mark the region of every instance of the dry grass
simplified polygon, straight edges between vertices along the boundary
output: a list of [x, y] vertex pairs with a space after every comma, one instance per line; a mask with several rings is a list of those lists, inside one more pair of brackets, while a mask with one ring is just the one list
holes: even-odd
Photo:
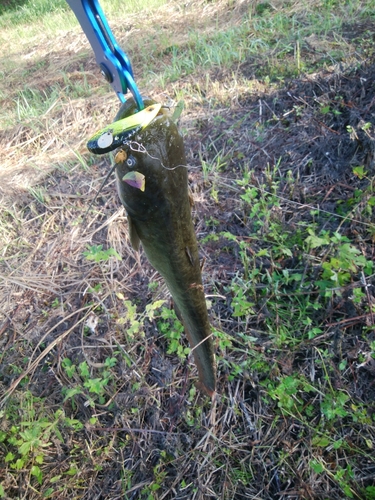
[[[114, 117], [119, 104], [103, 83], [83, 35], [77, 29], [37, 40], [28, 48], [4, 42], [9, 55], [0, 61], [0, 70], [5, 77], [0, 85], [2, 115], [0, 185], [1, 192], [0, 321], [0, 498], [112, 499], [312, 499], [375, 498], [374, 440], [374, 276], [357, 267], [338, 294], [326, 299], [315, 285], [338, 243], [309, 249], [305, 242], [307, 228], [343, 233], [368, 261], [374, 260], [374, 217], [367, 209], [374, 196], [374, 131], [361, 128], [362, 121], [374, 123], [372, 89], [374, 70], [372, 52], [365, 43], [362, 54], [354, 25], [328, 35], [318, 46], [310, 35], [301, 41], [301, 60], [317, 66], [314, 75], [272, 81], [263, 75], [278, 61], [277, 46], [267, 51], [267, 61], [250, 56], [227, 67], [198, 68], [176, 81], [162, 81], [166, 65], [173, 63], [172, 50], [194, 51], [190, 30], [209, 37], [227, 29], [242, 27], [244, 19], [261, 18], [255, 3], [219, 2], [171, 3], [143, 20], [136, 16], [110, 22], [122, 46], [129, 51], [142, 92], [158, 100], [185, 98], [186, 109], [181, 120], [190, 167], [190, 181], [195, 200], [194, 217], [204, 263], [203, 274], [218, 355], [218, 395], [212, 400], [202, 397], [194, 386], [196, 371], [191, 359], [172, 350], [171, 334], [178, 326], [171, 311], [168, 291], [143, 255], [135, 255], [130, 246], [124, 210], [120, 207], [113, 180], [106, 185], [83, 223], [84, 216], [110, 166], [111, 158], [94, 158], [85, 152], [85, 140]], [[311, 10], [300, 2], [287, 6], [277, 1], [267, 6], [270, 17], [287, 12], [303, 19]], [[99, 244], [120, 254], [98, 262], [88, 260], [83, 253]], [[340, 37], [348, 53], [341, 69], [329, 58]], [[285, 72], [300, 65], [293, 47], [279, 62]], [[243, 300], [251, 302], [247, 314], [234, 315], [239, 288], [246, 291]], [[48, 103], [32, 116], [33, 96], [24, 89], [40, 92]], [[260, 190], [251, 204], [241, 199], [248, 187]], [[353, 167], [364, 164], [366, 178], [355, 177]], [[303, 277], [301, 288], [286, 278], [296, 273]], [[347, 124], [358, 134], [351, 143], [347, 138]], [[360, 303], [353, 299], [354, 290], [364, 290]], [[362, 33], [375, 33], [370, 18]], [[326, 153], [335, 158], [336, 168], [329, 167]], [[19, 447], [32, 440], [29, 450], [22, 455]], [[23, 104], [25, 118], [17, 117]], [[309, 336], [312, 327], [321, 331]], [[261, 207], [250, 216], [256, 203]]]
[[[25, 190], [29, 187], [40, 182], [47, 173], [70, 161], [75, 161], [75, 155], [84, 153], [86, 140], [99, 128], [110, 121], [116, 113], [118, 102], [112, 92], [103, 94], [107, 89], [95, 63], [95, 59], [84, 35], [78, 27], [71, 31], [59, 33], [54, 37], [42, 34], [26, 47], [21, 41], [17, 45], [12, 38], [11, 45], [4, 36], [5, 49], [10, 55], [0, 63], [0, 70], [4, 75], [0, 95], [5, 96], [0, 100], [5, 128], [0, 131], [2, 149], [1, 189], [3, 194]], [[202, 6], [203, 8], [193, 5], [186, 11], [174, 3], [140, 22], [138, 15], [130, 16], [125, 23], [118, 21], [111, 22], [111, 26], [120, 44], [131, 53], [137, 79], [141, 78], [142, 92], [156, 99], [167, 99], [162, 88], [155, 86], [155, 82], [145, 78], [149, 64], [149, 53], [161, 58], [154, 74], [155, 80], [163, 62], [163, 53], [171, 46], [185, 45], [189, 36], [184, 26], [190, 26], [192, 30], [203, 31], [209, 34], [230, 22], [239, 23], [246, 3], [241, 1], [234, 11], [226, 9], [226, 3]], [[33, 96], [26, 92], [28, 88], [36, 91], [41, 99], [49, 102], [48, 109], [36, 110], [37, 116], [29, 116], [33, 111], [31, 101]], [[195, 15], [197, 7], [201, 13], [199, 17]], [[74, 95], [84, 94], [83, 99]], [[168, 65], [168, 55], [164, 61]]]

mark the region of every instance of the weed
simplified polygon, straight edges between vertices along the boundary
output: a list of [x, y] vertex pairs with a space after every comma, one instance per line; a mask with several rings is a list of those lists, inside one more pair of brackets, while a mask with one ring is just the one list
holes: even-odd
[[175, 354], [181, 359], [185, 359], [190, 352], [190, 348], [184, 346], [181, 342], [182, 335], [184, 330], [183, 326], [178, 319], [174, 310], [163, 307], [160, 314], [160, 318], [157, 323], [160, 332], [164, 335], [168, 343], [167, 354]]
[[74, 386], [70, 388], [64, 387], [63, 389], [64, 401], [70, 399], [79, 394], [86, 395], [88, 401], [91, 406], [93, 406], [97, 403], [101, 404], [105, 403], [108, 386], [112, 377], [111, 369], [117, 364], [117, 358], [106, 358], [99, 377], [93, 377], [88, 364], [85, 360], [77, 365], [68, 358], [64, 358], [62, 361], [62, 366], [68, 378], [74, 381]]
[[83, 254], [87, 260], [91, 260], [97, 263], [104, 262], [108, 261], [113, 255], [117, 260], [121, 260], [121, 256], [112, 248], [106, 249], [108, 250], [103, 250], [103, 245], [93, 245], [87, 247], [87, 250], [83, 252]]
[[246, 295], [247, 291], [245, 287], [240, 283], [235, 283], [233, 280], [231, 290], [233, 294], [232, 304], [231, 305], [233, 309], [233, 314], [232, 312], [233, 317], [239, 317], [248, 316], [255, 313], [253, 307], [254, 303], [248, 301]]
[[[207, 259], [203, 269], [205, 290], [211, 301], [210, 313], [217, 358], [218, 396], [211, 401], [203, 399], [183, 368], [190, 353], [180, 321], [166, 303], [157, 277], [140, 254], [136, 262], [129, 250], [122, 211], [102, 226], [116, 202], [114, 191], [81, 236], [79, 222], [89, 196], [109, 162], [85, 153], [85, 138], [113, 118], [118, 103], [106, 84], [98, 83], [99, 72], [92, 68], [92, 53], [83, 45], [84, 36], [64, 0], [52, 4], [46, 0], [8, 2], [0, 7], [1, 39], [5, 56], [0, 62], [1, 136], [3, 159], [1, 188], [13, 192], [21, 178], [33, 198], [12, 195], [10, 203], [1, 204], [1, 279], [0, 391], [7, 393], [28, 372], [1, 410], [0, 449], [3, 469], [0, 497], [37, 499], [101, 495], [106, 498], [183, 498], [208, 497], [269, 499], [284, 496], [375, 499], [373, 480], [374, 427], [372, 374], [374, 357], [374, 193], [372, 104], [373, 2], [369, 0], [258, 3], [218, 2], [170, 3], [158, 13], [148, 10], [163, 4], [163, 0], [150, 1], [145, 12], [143, 2], [101, 1], [112, 28], [131, 58], [141, 93], [160, 99], [186, 100], [181, 122], [192, 180], [199, 193], [194, 215], [202, 255]], [[165, 387], [151, 375], [157, 352], [174, 360], [173, 382]], [[93, 323], [82, 321], [81, 301], [91, 302]], [[49, 362], [29, 364], [52, 343]], [[52, 173], [35, 185], [33, 165]]]
[[67, 418], [62, 410], [58, 410], [51, 414], [47, 414], [43, 406], [44, 399], [35, 397], [27, 390], [23, 395], [19, 405], [20, 418], [14, 414], [12, 404], [8, 406], [7, 410], [2, 412], [3, 421], [7, 423], [4, 430], [0, 431], [0, 442], [4, 452], [4, 461], [11, 470], [13, 475], [17, 476], [17, 472], [23, 469], [29, 469], [31, 477], [35, 479], [37, 484], [41, 485], [43, 481], [43, 466], [51, 444], [51, 440], [57, 440], [62, 444], [64, 440], [61, 432], [62, 426], [69, 426], [77, 430], [82, 429], [82, 424], [76, 420]]
[[201, 162], [204, 182], [208, 182], [210, 180], [215, 185], [215, 180], [221, 171], [226, 168], [227, 162], [227, 157], [223, 156], [222, 152], [218, 152], [211, 161], [205, 161], [200, 153], [201, 158]]
[[45, 202], [45, 190], [42, 188], [38, 187], [32, 188], [34, 187], [30, 187], [29, 190], [30, 194], [41, 204], [44, 204]]
[[364, 255], [354, 246], [350, 242], [348, 238], [336, 232], [331, 236], [329, 232], [323, 230], [318, 237], [312, 229], [308, 229], [309, 236], [305, 240], [309, 248], [314, 249], [328, 246], [328, 251], [323, 257], [321, 266], [322, 268], [321, 279], [315, 282], [324, 296], [331, 297], [334, 293], [340, 296], [342, 287], [351, 281], [353, 274], [358, 274], [362, 269], [366, 276], [372, 275], [373, 266], [373, 262], [366, 259]]
[[23, 122], [27, 121], [31, 118], [38, 117], [42, 115], [55, 104], [59, 97], [60, 89], [57, 85], [57, 87], [52, 87], [48, 92], [44, 90], [40, 91], [36, 89], [31, 88], [19, 91], [15, 100], [18, 122]]

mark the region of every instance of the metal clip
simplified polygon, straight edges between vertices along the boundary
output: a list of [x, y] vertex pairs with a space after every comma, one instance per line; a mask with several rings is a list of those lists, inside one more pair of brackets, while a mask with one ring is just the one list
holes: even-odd
[[97, 0], [66, 0], [76, 16], [95, 54], [96, 60], [101, 70], [102, 74], [111, 85], [114, 90], [117, 94], [121, 102], [125, 102], [125, 95], [129, 90], [132, 94], [138, 107], [138, 111], [144, 110], [144, 103], [137, 87], [135, 83], [131, 64], [128, 58], [118, 45], [110, 29], [104, 14]]

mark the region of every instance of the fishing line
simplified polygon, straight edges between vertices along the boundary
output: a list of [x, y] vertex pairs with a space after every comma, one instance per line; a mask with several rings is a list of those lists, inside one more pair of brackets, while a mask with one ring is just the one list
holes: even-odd
[[[145, 146], [139, 142], [133, 141], [124, 141], [123, 145], [119, 149], [123, 148], [127, 146], [131, 151], [143, 154], [145, 154], [150, 158], [159, 162], [162, 168], [166, 170], [171, 171], [175, 170], [180, 167], [188, 169], [199, 169], [199, 167], [190, 166], [181, 164], [174, 167], [169, 167], [165, 166], [160, 158], [152, 156], [147, 150]], [[117, 164], [115, 162], [111, 167], [108, 173], [105, 177], [101, 185], [94, 198], [90, 203], [88, 208], [85, 213], [83, 217], [82, 224], [86, 221], [87, 214], [94, 204], [96, 200], [103, 188], [106, 184], [109, 178], [115, 170]]]
[[110, 176], [114, 171], [116, 167], [116, 164], [115, 164], [113, 165], [112, 165], [108, 173], [102, 183], [94, 198], [90, 203], [88, 208], [85, 213], [83, 218], [82, 223], [84, 223], [86, 219], [88, 213], [91, 208], [92, 207], [101, 191], [107, 182]]
[[[171, 171], [175, 170], [180, 167], [188, 169], [198, 169], [201, 167], [190, 166], [181, 164], [174, 167], [169, 167], [165, 166], [160, 158], [152, 156], [143, 145], [135, 141], [128, 141], [123, 144], [127, 146], [128, 146], [131, 151], [140, 153], [145, 154], [152, 159], [158, 161], [162, 167], [163, 168], [167, 170]], [[138, 146], [138, 149], [135, 148], [134, 145]]]

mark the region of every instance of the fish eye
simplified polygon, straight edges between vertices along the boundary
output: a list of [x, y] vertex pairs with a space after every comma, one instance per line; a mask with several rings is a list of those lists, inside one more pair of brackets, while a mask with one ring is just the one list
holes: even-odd
[[136, 158], [135, 160], [134, 156], [130, 155], [127, 159], [126, 161], [126, 165], [130, 168], [131, 168], [135, 167], [136, 163]]

